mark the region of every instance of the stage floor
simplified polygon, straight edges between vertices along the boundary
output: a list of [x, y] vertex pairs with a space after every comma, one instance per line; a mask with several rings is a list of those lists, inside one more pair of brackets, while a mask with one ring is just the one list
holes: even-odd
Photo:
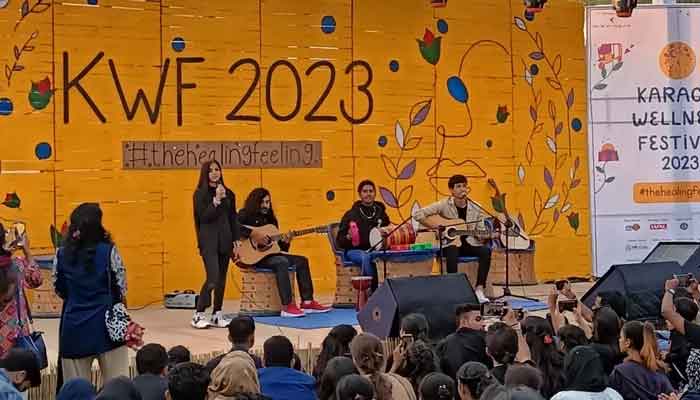
[[[171, 310], [158, 305], [131, 312], [132, 318], [146, 327], [145, 343], [159, 343], [168, 348], [177, 345], [183, 345], [190, 349], [192, 354], [204, 354], [229, 349], [227, 329], [211, 328], [204, 330], [194, 330], [189, 324], [192, 314], [192, 310]], [[278, 335], [287, 336], [296, 347], [306, 348], [310, 345], [315, 348], [319, 347], [331, 328], [311, 329], [296, 329], [269, 325], [257, 323], [255, 349], [261, 349], [265, 340], [271, 336]], [[35, 329], [44, 332], [50, 362], [55, 362], [57, 355], [58, 325], [59, 319], [36, 319], [35, 324]], [[538, 285], [523, 287], [512, 287], [513, 295], [525, 295], [545, 301], [547, 296], [553, 285]], [[574, 283], [573, 288], [580, 298], [593, 284], [592, 282]], [[239, 301], [226, 301], [224, 305], [224, 313], [234, 313], [239, 310]], [[318, 300], [324, 304], [332, 303], [332, 296], [321, 296]], [[494, 287], [495, 293], [501, 294], [501, 287]], [[545, 311], [533, 312], [534, 315], [544, 315]]]

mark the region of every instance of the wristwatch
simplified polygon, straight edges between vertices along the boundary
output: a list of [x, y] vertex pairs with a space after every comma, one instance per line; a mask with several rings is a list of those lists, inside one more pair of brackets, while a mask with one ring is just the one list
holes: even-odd
[[667, 289], [667, 292], [673, 296], [675, 296], [675, 290], [673, 289]]

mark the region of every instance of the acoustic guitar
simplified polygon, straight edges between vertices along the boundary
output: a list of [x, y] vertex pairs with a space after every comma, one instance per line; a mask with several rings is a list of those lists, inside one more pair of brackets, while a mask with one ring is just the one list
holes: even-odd
[[467, 236], [467, 243], [473, 246], [483, 246], [485, 241], [498, 237], [499, 234], [486, 229], [481, 229], [469, 227], [475, 223], [467, 223], [461, 219], [448, 219], [444, 218], [439, 215], [433, 215], [425, 218], [423, 225], [434, 227], [443, 226], [444, 230], [441, 239], [443, 246], [462, 246], [461, 237]]
[[268, 255], [278, 253], [283, 253], [278, 243], [281, 240], [285, 240], [313, 233], [328, 233], [328, 226], [324, 225], [300, 230], [294, 230], [289, 233], [280, 233], [279, 229], [271, 224], [259, 227], [245, 226], [245, 227], [270, 238], [266, 243], [256, 243], [252, 240], [252, 236], [242, 242], [238, 252], [237, 264], [249, 267], [258, 263], [263, 258]]

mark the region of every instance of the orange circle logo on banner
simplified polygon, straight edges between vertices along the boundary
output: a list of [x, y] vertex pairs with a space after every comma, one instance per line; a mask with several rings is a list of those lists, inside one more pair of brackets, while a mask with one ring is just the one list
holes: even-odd
[[667, 76], [672, 79], [678, 80], [687, 78], [694, 70], [696, 65], [696, 56], [692, 48], [684, 42], [676, 41], [668, 44], [663, 48], [659, 55], [659, 66], [662, 72]]

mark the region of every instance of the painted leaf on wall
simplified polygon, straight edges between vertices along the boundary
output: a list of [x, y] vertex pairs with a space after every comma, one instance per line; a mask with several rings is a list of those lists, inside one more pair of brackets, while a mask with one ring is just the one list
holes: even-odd
[[11, 193], [7, 193], [4, 200], [1, 204], [9, 208], [19, 208], [21, 204], [21, 200], [15, 191]]
[[428, 100], [417, 104], [414, 108], [419, 107], [417, 112], [411, 117], [411, 125], [414, 126], [418, 125], [425, 121], [429, 113], [431, 108], [432, 100]]
[[379, 186], [379, 190], [380, 194], [385, 204], [390, 207], [394, 208], [398, 208], [398, 201], [396, 197], [392, 192], [392, 191], [384, 187]]
[[397, 143], [400, 148], [404, 148], [404, 131], [399, 121], [397, 121], [395, 125], [395, 136]]
[[416, 168], [416, 160], [414, 159], [405, 166], [401, 172], [398, 177], [398, 179], [405, 180], [410, 179], [414, 175]]

